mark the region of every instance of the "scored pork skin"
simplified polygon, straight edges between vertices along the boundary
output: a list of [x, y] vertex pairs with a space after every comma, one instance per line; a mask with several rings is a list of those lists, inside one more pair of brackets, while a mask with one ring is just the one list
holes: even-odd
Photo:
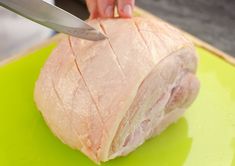
[[53, 133], [72, 148], [79, 149], [90, 158], [96, 162], [105, 161], [120, 156], [125, 155], [132, 151], [140, 145], [147, 139], [158, 134], [170, 124], [178, 119], [189, 105], [194, 101], [199, 89], [199, 83], [195, 75], [197, 64], [197, 57], [193, 45], [177, 30], [164, 22], [142, 18], [135, 18], [131, 19], [119, 19], [91, 20], [87, 22], [107, 35], [108, 39], [101, 41], [89, 41], [67, 36], [55, 49], [42, 69], [35, 88], [35, 101], [45, 120]]

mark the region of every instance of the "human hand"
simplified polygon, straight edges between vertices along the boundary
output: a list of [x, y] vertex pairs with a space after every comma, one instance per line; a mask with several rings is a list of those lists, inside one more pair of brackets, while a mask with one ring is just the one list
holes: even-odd
[[128, 18], [132, 16], [133, 7], [134, 7], [135, 0], [97, 0], [86, 0], [87, 5], [90, 13], [90, 18], [98, 18], [96, 17], [110, 18], [114, 17], [114, 10], [115, 6], [117, 6], [118, 12], [120, 17]]

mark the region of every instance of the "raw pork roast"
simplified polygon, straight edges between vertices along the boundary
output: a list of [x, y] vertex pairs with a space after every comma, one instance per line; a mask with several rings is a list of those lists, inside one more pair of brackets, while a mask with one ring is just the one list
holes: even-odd
[[126, 155], [142, 144], [151, 137], [157, 135], [173, 122], [177, 120], [194, 100], [199, 90], [199, 83], [195, 75], [197, 64], [197, 57], [195, 53], [194, 46], [177, 30], [164, 22], [149, 19], [139, 18], [131, 19], [118, 19], [96, 20], [88, 21], [91, 25], [98, 29], [110, 38], [102, 41], [89, 41], [67, 36], [55, 49], [47, 61], [41, 72], [35, 88], [35, 101], [45, 120], [52, 131], [57, 136], [66, 144], [81, 151], [97, 163]]

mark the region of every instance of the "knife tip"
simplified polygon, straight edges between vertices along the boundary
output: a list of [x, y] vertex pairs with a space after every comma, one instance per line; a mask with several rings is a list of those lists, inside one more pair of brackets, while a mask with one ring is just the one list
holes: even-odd
[[101, 40], [102, 40], [108, 39], [108, 36], [98, 31], [96, 31], [96, 35], [95, 39], [96, 41]]
[[98, 41], [108, 39], [108, 37], [104, 34], [97, 30], [93, 28], [91, 29], [86, 29], [81, 31], [81, 29], [76, 29], [76, 32], [77, 32], [79, 33], [74, 33], [75, 31], [73, 31], [72, 37], [73, 36], [84, 39], [94, 41]]

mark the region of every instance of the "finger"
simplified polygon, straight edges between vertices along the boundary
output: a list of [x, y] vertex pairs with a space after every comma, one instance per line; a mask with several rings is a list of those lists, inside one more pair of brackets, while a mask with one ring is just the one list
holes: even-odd
[[95, 18], [99, 17], [98, 7], [97, 4], [97, 0], [86, 0], [87, 5], [89, 13], [90, 13], [90, 18], [93, 19], [91, 18]]
[[127, 18], [132, 17], [133, 7], [134, 9], [135, 0], [118, 0], [118, 12], [120, 17], [122, 17]]
[[114, 16], [114, 12], [115, 0], [97, 0], [97, 4], [99, 13], [100, 16], [106, 18], [110, 18]]

